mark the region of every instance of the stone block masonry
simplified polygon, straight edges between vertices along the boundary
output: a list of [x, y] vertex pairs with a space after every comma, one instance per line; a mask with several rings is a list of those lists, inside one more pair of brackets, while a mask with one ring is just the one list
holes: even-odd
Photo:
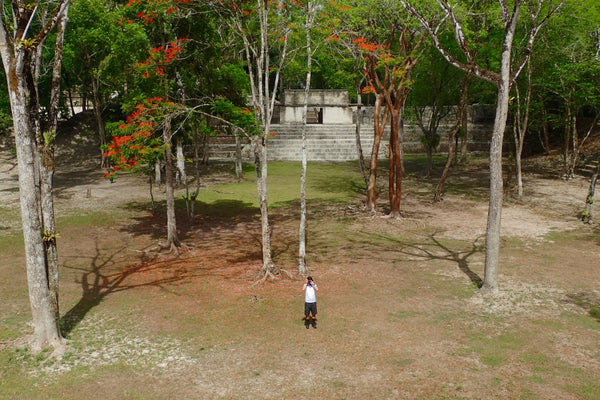
[[[358, 159], [354, 124], [334, 124], [328, 125], [310, 124], [306, 126], [307, 146], [307, 160], [312, 161], [349, 161]], [[302, 153], [302, 124], [275, 124], [271, 126], [274, 136], [268, 138], [268, 155], [270, 161], [300, 161]], [[468, 148], [470, 152], [484, 153], [489, 150], [489, 137], [492, 126], [488, 123], [470, 123], [468, 127]], [[235, 141], [232, 136], [221, 135], [210, 138], [210, 159], [226, 160], [235, 158]], [[425, 150], [420, 142], [421, 132], [417, 125], [407, 124], [404, 129], [403, 148], [405, 154], [424, 154]], [[372, 152], [373, 138], [373, 125], [366, 124], [361, 126], [361, 144], [364, 156], [367, 160]], [[440, 127], [438, 132], [442, 135], [438, 152], [447, 152], [447, 134], [452, 125], [447, 124]], [[388, 158], [388, 135], [382, 139], [380, 151], [380, 158]], [[243, 145], [243, 157], [245, 161], [252, 161], [252, 153], [247, 138]]]

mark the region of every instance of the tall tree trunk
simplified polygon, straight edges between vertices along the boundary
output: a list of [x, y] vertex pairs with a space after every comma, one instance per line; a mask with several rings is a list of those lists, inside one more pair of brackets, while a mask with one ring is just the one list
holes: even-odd
[[242, 145], [240, 136], [236, 134], [235, 137], [235, 143], [236, 147], [235, 154], [235, 168], [236, 178], [240, 181], [242, 180], [243, 176], [242, 150]]
[[359, 160], [359, 168], [365, 184], [365, 187], [368, 187], [369, 178], [365, 167], [365, 163], [361, 140], [362, 108], [362, 99], [360, 91], [357, 94], [357, 108], [355, 126], [355, 132], [357, 151], [358, 156]]
[[[41, 21], [35, 21], [44, 26], [45, 30], [31, 33], [31, 38], [26, 37], [36, 16], [37, 8], [24, 6], [21, 2], [12, 1], [13, 25], [5, 24], [10, 17], [0, 19], [0, 52], [6, 77], [12, 116], [18, 164], [20, 200], [27, 278], [34, 333], [31, 342], [32, 351], [36, 353], [47, 347], [53, 347], [56, 351], [64, 346], [59, 327], [58, 288], [58, 265], [55, 239], [54, 216], [52, 196], [53, 151], [55, 132], [52, 128], [56, 110], [52, 110], [53, 98], [50, 108], [51, 120], [48, 131], [43, 130], [40, 119], [38, 89], [37, 85], [41, 62], [41, 47], [53, 27], [60, 25], [55, 47], [57, 59], [53, 74], [53, 96], [59, 91], [56, 74], [60, 73], [60, 58], [62, 54], [62, 40], [68, 2], [58, 2], [58, 8], [50, 20], [46, 20], [47, 10], [39, 11]], [[22, 45], [25, 41], [35, 38], [30, 46]]]
[[572, 114], [571, 129], [572, 150], [571, 155], [569, 167], [569, 179], [573, 179], [575, 175], [575, 171], [579, 158], [579, 139], [577, 127], [577, 111], [576, 108]]
[[497, 105], [495, 121], [490, 146], [489, 160], [490, 176], [490, 193], [486, 234], [486, 253], [483, 286], [481, 288], [482, 293], [487, 294], [492, 294], [498, 292], [498, 271], [500, 248], [500, 240], [501, 218], [503, 197], [502, 156], [503, 139], [508, 111], [510, 88], [509, 65], [510, 67], [510, 53], [507, 55], [503, 55], [502, 80], [498, 86], [497, 97]]
[[595, 195], [595, 188], [600, 170], [600, 161], [598, 161], [595, 171], [592, 176], [590, 181], [590, 185], [588, 191], [585, 201], [585, 207], [582, 213], [581, 220], [586, 223], [591, 224], [593, 221], [592, 208], [595, 201], [594, 199]]
[[517, 78], [529, 57], [536, 37], [539, 32], [549, 19], [562, 5], [563, 1], [555, 5], [550, 5], [547, 11], [540, 18], [543, 2], [538, 2], [536, 7], [528, 8], [531, 23], [528, 33], [528, 39], [520, 62], [513, 72], [511, 69], [512, 48], [520, 12], [524, 0], [515, 0], [510, 10], [507, 0], [499, 0], [500, 7], [505, 29], [500, 58], [500, 73], [483, 69], [475, 63], [472, 53], [460, 22], [454, 12], [454, 8], [445, 0], [437, 0], [438, 4], [445, 14], [441, 21], [450, 20], [454, 29], [455, 41], [467, 62], [464, 62], [450, 54], [441, 42], [438, 30], [441, 26], [428, 20], [412, 6], [409, 0], [400, 0], [414, 17], [420, 21], [423, 28], [429, 32], [436, 47], [448, 62], [466, 72], [470, 72], [479, 77], [493, 83], [497, 86], [497, 98], [496, 113], [490, 146], [490, 194], [486, 235], [486, 252], [484, 280], [480, 293], [485, 294], [492, 294], [498, 291], [498, 273], [501, 217], [503, 189], [502, 174], [502, 145], [507, 116], [510, 90], [513, 81]]
[[301, 163], [300, 192], [300, 211], [299, 234], [298, 272], [298, 274], [305, 275], [308, 271], [306, 261], [306, 227], [307, 215], [306, 192], [307, 156], [307, 140], [306, 136], [308, 107], [309, 96], [311, 84], [312, 62], [311, 31], [313, 27], [315, 9], [312, 1], [308, 1], [306, 12], [306, 28], [307, 69], [304, 94], [302, 118], [302, 140]]
[[183, 144], [181, 138], [177, 137], [176, 140], [176, 153], [177, 175], [176, 183], [177, 187], [183, 183], [183, 184], [187, 185], [187, 177], [185, 165], [185, 159], [183, 151]]
[[165, 148], [165, 184], [166, 202], [167, 224], [167, 245], [173, 253], [178, 253], [178, 248], [180, 244], [177, 232], [174, 189], [174, 178], [172, 148], [172, 141], [171, 122], [168, 116], [165, 121], [165, 125], [163, 129], [163, 140]]
[[[94, 117], [95, 117], [100, 143], [100, 148], [104, 149], [107, 143], [104, 122], [102, 116], [102, 105], [100, 99], [98, 82], [100, 77], [95, 76], [99, 73], [95, 70], [92, 77], [92, 84]], [[101, 155], [101, 168], [108, 168], [108, 160], [102, 152]]]
[[160, 187], [162, 181], [161, 168], [161, 163], [159, 159], [154, 165], [154, 181], [156, 184], [156, 185]]
[[[59, 303], [59, 271], [58, 252], [56, 240], [57, 238], [53, 198], [53, 180], [55, 168], [54, 152], [55, 148], [55, 141], [58, 122], [61, 76], [64, 42], [64, 36], [67, 25], [69, 4], [65, 6], [64, 13], [58, 22], [57, 27], [51, 83], [50, 102], [48, 106], [48, 121], [38, 138], [41, 155], [40, 172], [40, 187], [42, 207], [42, 221], [44, 228], [44, 242], [46, 249], [46, 255], [48, 272], [49, 288], [55, 308], [55, 319], [60, 320]], [[41, 64], [41, 53], [35, 64]]]
[[275, 267], [271, 257], [271, 231], [269, 223], [268, 212], [267, 179], [267, 141], [266, 137], [260, 136], [255, 139], [254, 149], [255, 147], [255, 166], [257, 177], [257, 187], [260, 211], [261, 213], [261, 228], [262, 250], [263, 265], [262, 269], [267, 275], [272, 273], [272, 271]]
[[[374, 139], [371, 153], [369, 169], [369, 178], [367, 190], [367, 200], [366, 207], [369, 212], [377, 212], [376, 197], [377, 199], [377, 181], [378, 159], [379, 151], [382, 137], [383, 137], [389, 113], [388, 113], [387, 108], [383, 107], [383, 94], [378, 94], [376, 98], [374, 116]], [[381, 113], [383, 108], [384, 112], [382, 117]]]
[[573, 175], [573, 172], [571, 168], [571, 160], [572, 152], [570, 148], [571, 144], [571, 140], [573, 115], [573, 111], [570, 104], [567, 104], [566, 109], [565, 121], [564, 126], [564, 137], [563, 160], [564, 169], [563, 178], [566, 179], [571, 179]]
[[434, 202], [438, 202], [442, 200], [442, 194], [444, 186], [449, 174], [450, 169], [452, 165], [456, 149], [456, 137], [463, 123], [466, 110], [467, 97], [470, 80], [472, 75], [469, 72], [463, 81], [461, 87], [461, 94], [457, 108], [456, 119], [454, 124], [448, 135], [448, 153], [446, 162], [442, 173], [435, 190], [434, 197]]
[[521, 109], [521, 105], [520, 92], [517, 84], [515, 86], [517, 110], [513, 127], [513, 133], [515, 145], [515, 159], [518, 197], [521, 198], [523, 194], [522, 169], [522, 154], [524, 145], [524, 141], [529, 125], [530, 106], [532, 94], [532, 78], [533, 74], [530, 61], [528, 61], [527, 66], [528, 73], [527, 78], [527, 88], [523, 112]]
[[403, 176], [402, 165], [402, 158], [399, 134], [399, 129], [400, 117], [399, 119], [400, 110], [396, 109], [392, 109], [390, 112], [391, 116], [390, 121], [390, 143], [389, 147], [390, 151], [389, 160], [389, 184], [388, 188], [390, 207], [390, 217], [395, 218], [400, 217], [400, 206], [402, 190], [402, 180]]

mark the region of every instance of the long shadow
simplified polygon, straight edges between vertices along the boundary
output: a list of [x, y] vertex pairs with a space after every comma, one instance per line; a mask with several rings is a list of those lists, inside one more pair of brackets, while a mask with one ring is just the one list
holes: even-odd
[[[393, 254], [401, 253], [412, 258], [428, 260], [442, 260], [456, 263], [460, 271], [464, 273], [477, 288], [481, 288], [483, 281], [479, 275], [470, 269], [468, 259], [477, 253], [481, 253], [485, 247], [481, 244], [479, 244], [481, 237], [476, 238], [471, 245], [471, 249], [461, 250], [454, 250], [449, 247], [436, 238], [436, 232], [426, 236], [430, 239], [430, 243], [403, 243], [398, 239], [384, 235], [378, 234], [369, 234], [370, 237], [378, 239], [381, 243], [387, 241], [391, 241], [401, 246], [397, 247], [391, 247], [378, 245]], [[442, 254], [438, 251], [443, 250]]]
[[[181, 240], [193, 232], [202, 231], [207, 232], [216, 231], [227, 231], [233, 229], [236, 224], [255, 220], [260, 211], [249, 203], [236, 200], [219, 200], [212, 203], [207, 203], [196, 201], [194, 209], [194, 220], [191, 222], [187, 214], [184, 200], [176, 200], [176, 216], [178, 233]], [[134, 222], [122, 227], [121, 230], [135, 235], [150, 235], [154, 239], [166, 238], [166, 210], [165, 201], [157, 203], [154, 213], [150, 202], [131, 202], [124, 207], [142, 215], [132, 218]]]
[[[116, 264], [115, 258], [121, 253], [127, 250], [126, 246], [122, 247], [106, 257], [102, 253], [96, 241], [95, 253], [91, 261], [90, 269], [83, 267], [64, 267], [72, 270], [81, 271], [80, 283], [82, 292], [81, 298], [61, 319], [61, 331], [67, 337], [86, 315], [91, 310], [100, 304], [104, 299], [112, 294], [142, 287], [154, 286], [163, 288], [168, 284], [189, 279], [192, 275], [180, 268], [167, 267], [165, 263], [155, 262], [155, 258], [148, 257], [145, 251], [141, 251], [139, 260], [133, 264], [116, 271], [110, 271], [110, 268]], [[138, 283], [127, 283], [128, 279], [137, 274], [141, 274], [157, 270], [168, 270], [172, 274], [166, 277]]]

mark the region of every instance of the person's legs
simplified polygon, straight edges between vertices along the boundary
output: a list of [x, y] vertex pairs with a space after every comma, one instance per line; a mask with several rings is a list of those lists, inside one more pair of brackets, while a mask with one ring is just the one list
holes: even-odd
[[316, 302], [310, 304], [310, 308], [312, 313], [312, 317], [311, 324], [313, 328], [317, 328], [317, 304]]
[[305, 319], [308, 319], [309, 317], [311, 308], [310, 307], [310, 303], [306, 303], [305, 301], [305, 310], [304, 308]]

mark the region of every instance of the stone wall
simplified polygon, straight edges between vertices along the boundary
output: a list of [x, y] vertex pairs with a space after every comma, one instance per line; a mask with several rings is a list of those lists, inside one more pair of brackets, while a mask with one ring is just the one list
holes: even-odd
[[[307, 139], [308, 159], [314, 161], [345, 161], [358, 159], [355, 129], [355, 123], [337, 124], [308, 124], [306, 128]], [[270, 160], [283, 160], [296, 161], [301, 159], [302, 137], [302, 125], [297, 123], [281, 123], [272, 125], [273, 137], [268, 138], [268, 152]], [[493, 124], [494, 108], [487, 106], [471, 106], [468, 111], [467, 132], [467, 147], [469, 152], [486, 153], [489, 149], [489, 142]], [[407, 154], [421, 154], [425, 152], [420, 140], [422, 134], [420, 129], [414, 121], [405, 121], [403, 137], [403, 151]], [[235, 141], [233, 137], [219, 136], [211, 139], [210, 159], [225, 159], [235, 157]], [[372, 149], [373, 137], [372, 108], [363, 107], [361, 111], [362, 116], [361, 133], [361, 144], [364, 156], [369, 157]], [[444, 154], [447, 150], [447, 135], [454, 122], [452, 112], [448, 118], [440, 125], [438, 131], [441, 136], [440, 145], [436, 151]], [[388, 135], [381, 142], [380, 156], [385, 158], [388, 154]], [[243, 147], [243, 157], [247, 160], [251, 160], [252, 154], [247, 140]], [[352, 111], [353, 119], [356, 119], [356, 106], [349, 105], [345, 108]]]

